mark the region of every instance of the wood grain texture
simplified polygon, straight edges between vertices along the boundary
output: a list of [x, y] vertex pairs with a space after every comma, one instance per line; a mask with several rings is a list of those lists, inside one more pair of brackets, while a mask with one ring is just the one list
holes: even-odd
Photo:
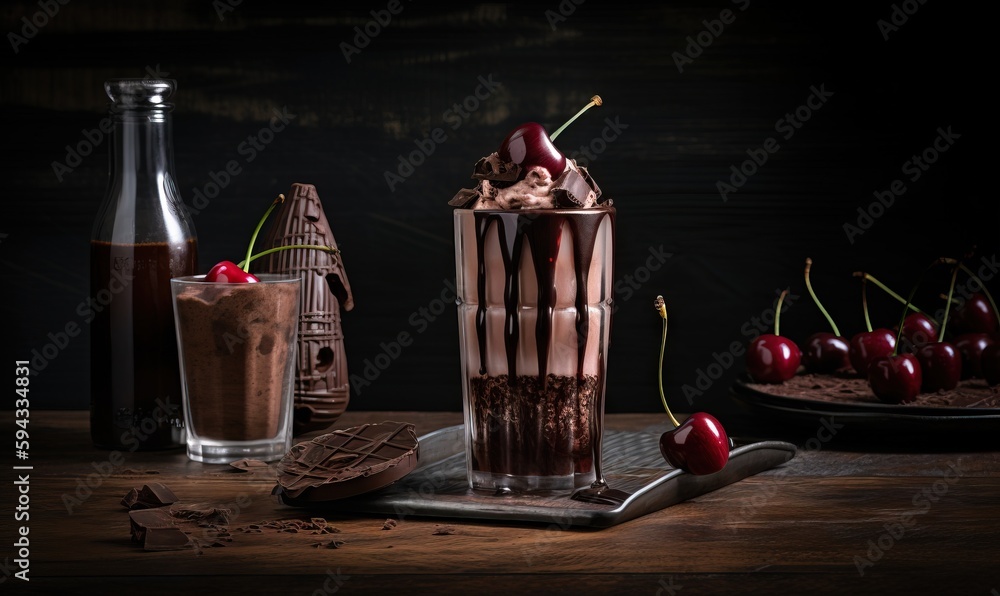
[[[996, 565], [1000, 552], [1000, 528], [995, 517], [1000, 500], [1000, 454], [996, 452], [859, 454], [832, 449], [802, 453], [783, 466], [653, 514], [605, 530], [567, 529], [556, 518], [549, 524], [497, 523], [399, 516], [395, 527], [385, 531], [383, 517], [342, 514], [333, 506], [302, 509], [277, 505], [269, 496], [274, 479], [235, 471], [228, 466], [196, 464], [177, 452], [129, 453], [109, 474], [98, 474], [110, 454], [90, 448], [84, 413], [39, 411], [32, 419], [34, 469], [31, 473], [31, 588], [42, 590], [134, 589], [142, 582], [146, 594], [191, 593], [234, 594], [245, 590], [311, 593], [338, 586], [346, 593], [381, 593], [388, 591], [447, 594], [507, 591], [530, 593], [667, 593], [666, 586], [682, 586], [684, 594], [745, 593], [956, 593], [989, 594], [1000, 582]], [[233, 541], [196, 551], [145, 552], [129, 539], [128, 514], [118, 501], [131, 488], [148, 481], [164, 482], [182, 502], [227, 505], [236, 513], [228, 526]], [[337, 427], [389, 419], [412, 421], [420, 434], [459, 422], [457, 414], [413, 412], [347, 412]], [[258, 534], [241, 532], [252, 523], [321, 517], [340, 531], [335, 534], [290, 533], [264, 527]], [[666, 423], [664, 415], [611, 415], [607, 427], [617, 430], [641, 430]], [[91, 475], [92, 493], [68, 514], [62, 499]], [[886, 547], [881, 557], [860, 576], [855, 557], [877, 556], [870, 545]], [[194, 538], [210, 536], [212, 529], [193, 527]], [[341, 541], [339, 548], [317, 548], [316, 542]], [[961, 473], [945, 477], [950, 463]]]

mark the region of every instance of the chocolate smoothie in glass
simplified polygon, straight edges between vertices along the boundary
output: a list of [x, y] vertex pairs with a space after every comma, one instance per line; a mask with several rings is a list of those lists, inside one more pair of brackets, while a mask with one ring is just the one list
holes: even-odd
[[515, 136], [520, 127], [505, 140], [500, 149], [475, 165], [476, 188], [461, 190], [450, 203], [454, 208], [459, 327], [463, 385], [463, 399], [469, 483], [473, 489], [495, 492], [564, 491], [590, 486], [599, 478], [601, 433], [603, 428], [605, 380], [612, 311], [615, 211], [584, 168], [556, 153], [547, 160], [531, 160], [531, 138], [520, 140]]

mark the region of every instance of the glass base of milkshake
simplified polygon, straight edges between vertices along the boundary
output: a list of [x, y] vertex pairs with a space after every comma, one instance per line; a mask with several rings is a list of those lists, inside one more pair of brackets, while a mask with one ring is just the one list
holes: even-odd
[[553, 181], [544, 168], [531, 169], [519, 182], [503, 185], [482, 177], [476, 189], [460, 191], [451, 204], [459, 208], [454, 211], [459, 325], [463, 383], [463, 400], [469, 483], [472, 489], [494, 492], [566, 491], [589, 486], [595, 481], [595, 457], [600, 457], [608, 344], [611, 330], [615, 210], [609, 201], [599, 202], [600, 192], [585, 170], [568, 159], [565, 171]]

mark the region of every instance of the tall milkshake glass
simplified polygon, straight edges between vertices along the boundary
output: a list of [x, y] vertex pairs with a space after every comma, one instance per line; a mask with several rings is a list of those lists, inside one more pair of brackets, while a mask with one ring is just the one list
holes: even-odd
[[598, 469], [603, 428], [605, 383], [612, 314], [615, 209], [610, 204], [582, 209], [540, 209], [524, 210], [456, 209], [454, 213], [459, 324], [468, 479], [473, 489], [501, 492], [563, 491], [588, 486], [595, 481], [595, 462]]

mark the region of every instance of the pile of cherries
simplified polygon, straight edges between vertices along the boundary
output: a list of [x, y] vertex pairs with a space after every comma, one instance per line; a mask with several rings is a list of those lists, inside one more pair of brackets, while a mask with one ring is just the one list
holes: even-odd
[[[922, 275], [906, 300], [867, 273], [858, 272], [853, 275], [862, 278], [862, 292], [866, 329], [853, 335], [849, 340], [843, 336], [813, 291], [809, 277], [812, 260], [806, 259], [805, 282], [811, 296], [831, 326], [832, 332], [816, 332], [807, 338], [802, 348], [788, 337], [780, 335], [779, 318], [785, 291], [779, 299], [775, 315], [774, 333], [762, 334], [751, 342], [746, 359], [747, 375], [756, 383], [781, 383], [793, 377], [800, 369], [817, 374], [852, 373], [866, 379], [876, 397], [883, 402], [893, 404], [913, 402], [919, 394], [955, 389], [962, 380], [980, 377], [990, 386], [1000, 385], [1000, 311], [983, 282], [959, 260], [942, 258], [934, 261], [927, 269], [942, 265], [951, 267], [951, 279], [940, 322], [915, 307], [911, 302], [924, 276]], [[865, 284], [869, 280], [904, 304], [903, 316], [894, 330], [885, 327], [873, 328], [868, 314]], [[954, 299], [955, 280], [961, 271], [977, 283], [982, 290], [961, 301]]]

